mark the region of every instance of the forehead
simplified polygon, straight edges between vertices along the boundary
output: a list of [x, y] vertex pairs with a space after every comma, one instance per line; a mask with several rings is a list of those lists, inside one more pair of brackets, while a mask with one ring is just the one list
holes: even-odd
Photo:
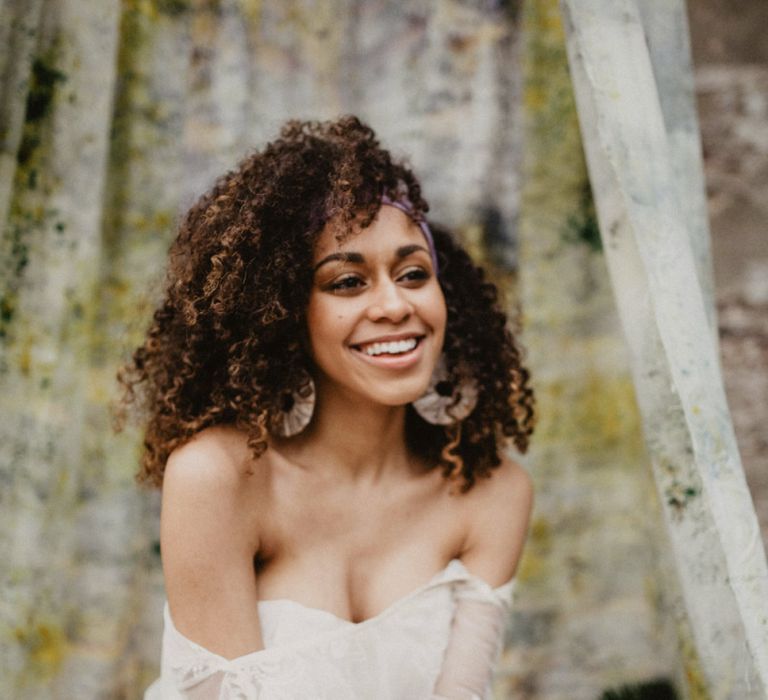
[[350, 231], [340, 228], [339, 224], [333, 220], [329, 221], [320, 234], [315, 244], [314, 257], [316, 261], [334, 252], [358, 252], [372, 256], [394, 250], [405, 245], [416, 244], [427, 246], [423, 233], [417, 224], [405, 213], [394, 207], [383, 205], [371, 225], [363, 229], [356, 227]]

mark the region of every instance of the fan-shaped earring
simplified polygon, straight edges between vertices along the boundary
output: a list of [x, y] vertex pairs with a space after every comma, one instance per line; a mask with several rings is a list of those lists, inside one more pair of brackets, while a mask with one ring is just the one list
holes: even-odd
[[474, 379], [467, 373], [460, 372], [460, 379], [458, 383], [454, 383], [451, 379], [443, 356], [442, 355], [434, 370], [425, 394], [412, 404], [417, 413], [428, 423], [445, 426], [457, 423], [465, 419], [474, 409], [477, 403], [478, 394], [477, 385]]
[[313, 414], [315, 402], [315, 387], [312, 378], [308, 376], [307, 381], [297, 390], [292, 393], [288, 393], [283, 397], [282, 410], [277, 420], [276, 433], [283, 437], [291, 437], [303, 431], [309, 423]]

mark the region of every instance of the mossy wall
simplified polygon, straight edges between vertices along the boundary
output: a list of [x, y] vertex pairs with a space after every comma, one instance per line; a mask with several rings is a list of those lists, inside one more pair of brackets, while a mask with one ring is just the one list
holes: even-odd
[[608, 685], [679, 673], [675, 635], [658, 566], [665, 558], [655, 493], [647, 469], [631, 382], [605, 269], [579, 140], [556, 3], [361, 0], [260, 2], [245, 0], [42, 0], [36, 3], [2, 2], [3, 47], [0, 200], [3, 223], [0, 292], [0, 481], [0, 545], [5, 566], [0, 572], [0, 674], [3, 698], [138, 697], [158, 671], [163, 590], [158, 557], [158, 497], [134, 486], [139, 434], [111, 435], [106, 406], [115, 391], [114, 370], [141, 336], [159, 292], [165, 253], [180, 212], [221, 172], [272, 135], [285, 118], [359, 113], [397, 154], [407, 154], [420, 175], [435, 218], [453, 226], [496, 277], [512, 304], [520, 301], [541, 419], [529, 458], [538, 493], [531, 540], [521, 568], [519, 594], [497, 683], [497, 697], [592, 700]]
[[557, 1], [537, 1], [524, 4], [521, 65], [525, 81], [522, 94], [524, 140], [520, 218], [520, 296], [524, 311], [526, 344], [537, 391], [541, 417], [529, 463], [538, 488], [530, 541], [520, 571], [521, 588], [515, 608], [510, 642], [505, 653], [508, 673], [501, 698], [597, 698], [604, 688], [660, 677], [675, 679], [679, 668], [676, 639], [660, 565], [667, 556], [653, 479], [647, 465], [633, 385], [595, 219], [565, 51], [563, 28]]

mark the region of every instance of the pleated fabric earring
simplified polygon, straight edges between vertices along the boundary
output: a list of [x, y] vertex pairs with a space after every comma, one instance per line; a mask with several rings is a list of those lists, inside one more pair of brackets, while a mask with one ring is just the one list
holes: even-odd
[[477, 403], [478, 393], [476, 381], [467, 373], [460, 372], [460, 378], [458, 382], [453, 382], [448, 371], [444, 356], [441, 356], [434, 370], [425, 394], [412, 404], [416, 412], [427, 422], [436, 425], [449, 426], [464, 420], [474, 409]]
[[311, 376], [307, 375], [307, 379], [298, 390], [284, 395], [281, 408], [281, 413], [277, 420], [275, 433], [283, 437], [291, 437], [303, 431], [312, 419], [315, 403], [315, 387]]

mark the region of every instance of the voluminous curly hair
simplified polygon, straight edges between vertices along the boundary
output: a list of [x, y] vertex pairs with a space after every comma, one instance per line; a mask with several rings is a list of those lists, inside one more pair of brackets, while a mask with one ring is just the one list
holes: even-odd
[[[428, 207], [413, 172], [380, 146], [373, 131], [353, 115], [329, 122], [287, 121], [276, 140], [243, 160], [236, 169], [224, 175], [192, 207], [182, 221], [170, 250], [164, 298], [155, 312], [145, 340], [117, 375], [123, 390], [117, 424], [123, 425], [130, 405], [139, 406], [146, 429], [138, 481], [160, 487], [168, 454], [203, 428], [224, 423], [246, 431], [255, 460], [267, 449], [269, 433], [278, 423], [286, 396], [301, 389], [313, 367], [307, 351], [306, 309], [313, 280], [313, 246], [329, 219], [366, 228], [375, 218], [384, 194], [395, 200], [407, 196], [417, 218], [425, 217]], [[533, 396], [520, 351], [497, 304], [497, 290], [444, 228], [431, 224], [440, 267], [439, 278], [448, 309], [444, 353], [451, 377], [458, 380], [459, 370], [471, 372], [480, 390], [476, 408], [459, 426], [442, 427], [426, 424], [410, 406], [406, 415], [406, 438], [411, 452], [449, 477], [463, 477], [462, 492], [499, 465], [502, 442], [509, 438], [525, 453], [534, 423]]]

